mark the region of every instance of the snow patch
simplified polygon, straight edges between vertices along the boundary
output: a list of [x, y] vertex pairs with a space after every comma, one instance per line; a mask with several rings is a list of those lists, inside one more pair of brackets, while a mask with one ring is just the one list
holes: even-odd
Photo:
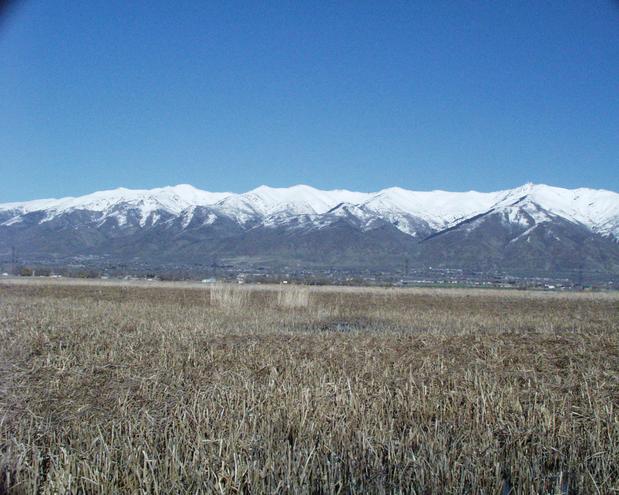
[[115, 219], [120, 227], [129, 223], [128, 215], [134, 216], [142, 227], [158, 223], [164, 214], [182, 218], [181, 226], [187, 229], [198, 206], [207, 206], [214, 212], [205, 219], [205, 224], [213, 223], [219, 215], [225, 216], [242, 225], [262, 225], [270, 227], [288, 224], [321, 227], [339, 218], [347, 218], [360, 228], [367, 229], [382, 221], [389, 222], [407, 235], [418, 235], [419, 229], [442, 230], [487, 212], [503, 212], [505, 222], [530, 227], [532, 222], [538, 224], [556, 216], [584, 225], [594, 232], [604, 235], [619, 237], [619, 194], [610, 191], [581, 188], [572, 190], [529, 183], [514, 189], [492, 192], [449, 192], [440, 190], [420, 192], [394, 187], [371, 193], [343, 190], [321, 190], [305, 185], [297, 185], [287, 188], [276, 188], [262, 186], [245, 193], [214, 193], [200, 190], [188, 184], [145, 190], [134, 190], [122, 188], [97, 192], [83, 196], [2, 204], [0, 211], [10, 212], [11, 218], [1, 225], [9, 226], [22, 222], [24, 214], [39, 211], [44, 213], [42, 223], [67, 213], [76, 211], [97, 212], [97, 221], [110, 217]]

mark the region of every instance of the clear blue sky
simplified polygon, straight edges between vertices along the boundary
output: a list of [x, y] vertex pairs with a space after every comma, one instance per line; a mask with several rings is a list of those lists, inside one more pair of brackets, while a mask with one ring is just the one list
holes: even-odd
[[305, 183], [321, 188], [378, 189], [394, 185], [412, 189], [489, 190], [513, 187], [529, 181], [568, 187], [584, 186], [619, 190], [619, 4], [611, 0], [511, 1], [287, 1], [59, 1], [23, 0], [4, 12], [0, 21], [0, 202], [80, 194], [121, 186], [141, 189], [185, 182], [209, 190], [245, 191], [264, 183], [275, 187]]

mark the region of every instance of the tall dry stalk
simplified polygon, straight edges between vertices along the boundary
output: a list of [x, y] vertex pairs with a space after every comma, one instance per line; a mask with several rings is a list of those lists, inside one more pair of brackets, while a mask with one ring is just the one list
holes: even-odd
[[277, 305], [284, 308], [307, 308], [310, 303], [310, 291], [308, 287], [292, 285], [281, 288], [277, 293]]
[[242, 308], [248, 304], [250, 293], [248, 290], [231, 284], [216, 284], [210, 288], [210, 301], [211, 305], [232, 310], [237, 310]]

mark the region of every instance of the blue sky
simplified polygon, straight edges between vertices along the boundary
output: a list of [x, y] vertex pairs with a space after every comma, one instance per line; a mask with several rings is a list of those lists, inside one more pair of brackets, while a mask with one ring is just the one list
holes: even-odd
[[411, 189], [490, 190], [513, 187], [529, 181], [568, 187], [583, 186], [619, 190], [619, 4], [609, 0], [488, 2], [456, 1], [221, 2], [213, 1], [26, 1], [17, 2], [0, 21], [0, 202], [81, 194], [117, 186], [147, 188], [186, 182], [210, 191], [244, 191], [260, 185], [286, 186], [304, 182], [316, 187], [373, 190], [395, 185]]

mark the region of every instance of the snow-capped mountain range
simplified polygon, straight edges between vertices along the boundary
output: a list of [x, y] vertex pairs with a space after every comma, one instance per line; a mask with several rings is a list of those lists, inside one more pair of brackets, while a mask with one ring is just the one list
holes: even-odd
[[[136, 220], [140, 227], [151, 227], [159, 222], [169, 222], [179, 216], [188, 227], [198, 207], [207, 207], [212, 213], [206, 220], [212, 222], [218, 217], [226, 217], [242, 225], [280, 226], [294, 217], [305, 224], [324, 225], [324, 215], [332, 218], [355, 217], [364, 229], [371, 228], [378, 220], [388, 222], [404, 233], [416, 236], [420, 224], [437, 231], [449, 228], [458, 223], [484, 213], [504, 211], [507, 221], [529, 225], [532, 218], [537, 223], [547, 221], [550, 214], [584, 226], [596, 233], [619, 236], [619, 194], [611, 191], [581, 188], [572, 190], [544, 185], [528, 184], [512, 189], [486, 193], [473, 191], [463, 192], [432, 191], [420, 192], [394, 187], [372, 193], [356, 192], [345, 190], [321, 190], [305, 185], [298, 185], [287, 188], [272, 188], [264, 185], [243, 194], [204, 191], [189, 185], [184, 184], [147, 190], [136, 190], [121, 188], [97, 192], [83, 196], [0, 204], [0, 214], [4, 215], [2, 226], [10, 226], [24, 221], [28, 214], [39, 213], [38, 223], [48, 222], [64, 214], [81, 211], [93, 213], [99, 223], [112, 220], [120, 227]], [[520, 213], [523, 207], [531, 218]]]
[[0, 262], [15, 245], [22, 253], [35, 257], [67, 258], [86, 255], [128, 259], [199, 260], [213, 256], [236, 258], [281, 260], [335, 265], [386, 266], [406, 256], [419, 265], [449, 266], [490, 269], [527, 266], [534, 270], [559, 271], [586, 264], [593, 270], [619, 272], [619, 194], [611, 191], [582, 188], [572, 190], [537, 184], [526, 184], [517, 188], [493, 192], [454, 192], [438, 191], [418, 192], [394, 187], [371, 193], [342, 190], [320, 190], [302, 184], [282, 189], [262, 186], [245, 193], [207, 192], [186, 184], [147, 190], [117, 189], [92, 193], [84, 196], [0, 204]]

